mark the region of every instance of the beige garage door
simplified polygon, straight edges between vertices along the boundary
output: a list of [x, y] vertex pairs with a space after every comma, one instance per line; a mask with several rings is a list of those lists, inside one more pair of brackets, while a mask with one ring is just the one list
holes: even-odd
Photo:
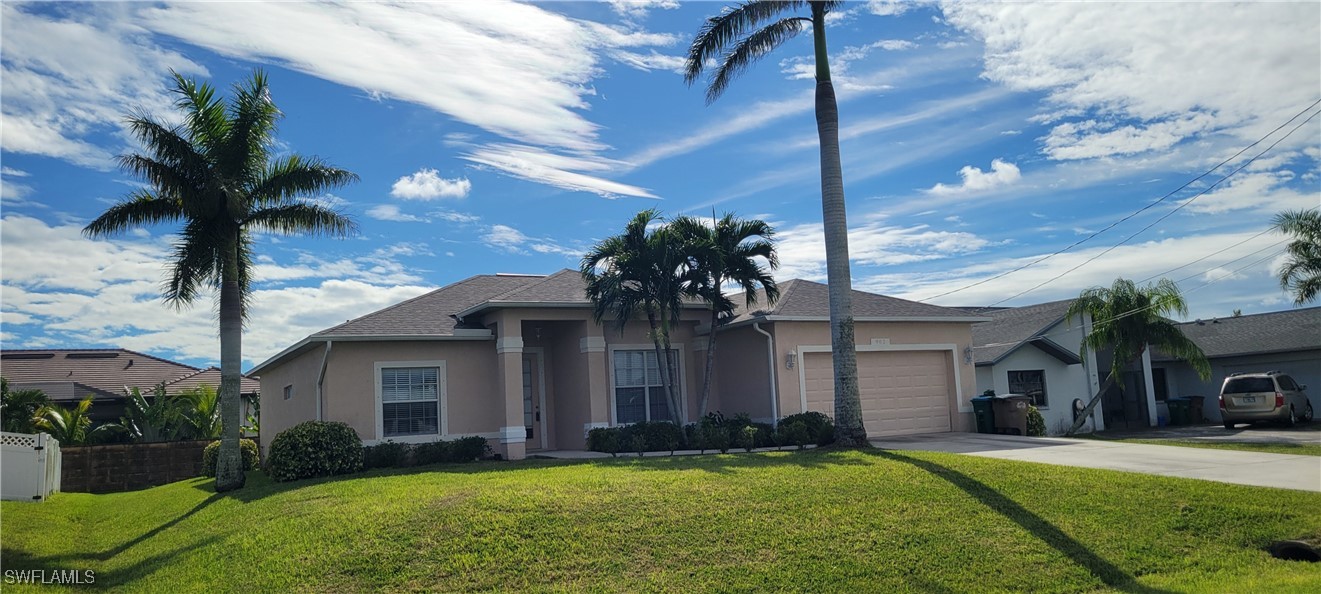
[[[857, 353], [860, 395], [864, 423], [869, 437], [950, 431], [948, 353], [939, 351], [867, 351]], [[808, 410], [822, 412], [833, 417], [834, 399], [832, 363], [830, 353], [805, 353], [803, 369]]]

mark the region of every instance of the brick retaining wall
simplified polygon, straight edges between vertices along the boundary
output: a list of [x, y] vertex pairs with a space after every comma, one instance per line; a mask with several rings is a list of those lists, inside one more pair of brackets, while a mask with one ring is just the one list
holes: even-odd
[[117, 444], [82, 446], [61, 446], [62, 462], [61, 491], [69, 492], [109, 493], [140, 489], [200, 476], [202, 472], [202, 453], [209, 440], [172, 442]]

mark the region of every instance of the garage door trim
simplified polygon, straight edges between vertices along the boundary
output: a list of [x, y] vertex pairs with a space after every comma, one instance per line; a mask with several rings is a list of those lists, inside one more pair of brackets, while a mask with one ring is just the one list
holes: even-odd
[[[954, 385], [958, 412], [963, 413], [972, 412], [970, 402], [965, 402], [962, 386], [957, 344], [948, 343], [944, 344], [880, 344], [856, 345], [855, 350], [859, 352], [880, 351], [941, 351], [948, 352], [953, 363], [954, 378]], [[797, 367], [798, 373], [800, 400], [800, 411], [807, 411], [807, 397], [804, 353], [829, 353], [833, 351], [830, 345], [799, 345], [794, 351], [795, 358], [798, 362]]]

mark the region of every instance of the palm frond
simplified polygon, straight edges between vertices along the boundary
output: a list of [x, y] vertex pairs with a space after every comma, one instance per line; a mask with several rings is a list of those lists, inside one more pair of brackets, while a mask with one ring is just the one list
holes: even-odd
[[[193, 179], [199, 178], [208, 167], [206, 157], [198, 152], [192, 143], [184, 136], [186, 129], [177, 127], [168, 128], [144, 112], [139, 112], [127, 118], [130, 130], [143, 146], [149, 150], [151, 155], [150, 159], [169, 167], [176, 168], [182, 177]], [[120, 161], [130, 173], [139, 173], [124, 162], [124, 157], [120, 157]]]
[[708, 85], [705, 101], [710, 104], [717, 100], [734, 80], [755, 62], [801, 32], [806, 21], [800, 17], [781, 19], [753, 33], [740, 41], [729, 50], [717, 68]]
[[180, 220], [184, 215], [178, 201], [157, 196], [145, 190], [140, 190], [131, 194], [124, 200], [111, 207], [86, 226], [83, 230], [83, 234], [92, 238], [108, 236], [128, 231], [140, 226]]
[[185, 225], [174, 245], [174, 254], [167, 279], [162, 288], [164, 299], [178, 309], [194, 302], [204, 288], [218, 289], [222, 278], [223, 248], [231, 243], [217, 227], [206, 220], [192, 220]]
[[1321, 293], [1321, 209], [1314, 209], [1285, 211], [1276, 215], [1272, 223], [1275, 229], [1294, 238], [1286, 247], [1286, 260], [1277, 274], [1281, 288], [1293, 294], [1295, 305], [1303, 305], [1316, 299]]
[[231, 175], [251, 175], [266, 166], [269, 147], [274, 137], [276, 123], [281, 114], [270, 97], [267, 75], [262, 71], [257, 69], [247, 81], [233, 85], [233, 100], [229, 103], [228, 117], [230, 124], [224, 145], [222, 160], [222, 170]]
[[708, 61], [722, 54], [726, 48], [763, 22], [773, 19], [783, 12], [799, 9], [808, 3], [803, 1], [781, 1], [753, 0], [734, 7], [724, 9], [721, 14], [707, 19], [696, 35], [689, 49], [684, 71], [685, 81], [690, 85], [699, 78]]
[[355, 222], [336, 211], [317, 204], [301, 202], [261, 209], [251, 214], [244, 223], [245, 227], [257, 230], [289, 235], [296, 234], [304, 234], [317, 236], [350, 237], [358, 230]]
[[340, 188], [359, 180], [356, 174], [330, 166], [319, 159], [290, 155], [272, 162], [255, 182], [251, 193], [257, 205], [266, 206], [282, 203], [293, 198], [318, 195], [332, 189]]
[[174, 105], [185, 113], [184, 127], [188, 134], [188, 141], [213, 159], [217, 150], [222, 146], [230, 125], [223, 103], [215, 97], [214, 88], [206, 83], [201, 83], [184, 77], [177, 72], [171, 71], [176, 86], [173, 92], [178, 96]]

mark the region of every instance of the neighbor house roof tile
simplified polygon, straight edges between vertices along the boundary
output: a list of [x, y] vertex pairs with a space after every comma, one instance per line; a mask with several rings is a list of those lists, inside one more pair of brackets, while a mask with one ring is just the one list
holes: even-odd
[[[56, 394], [74, 394], [75, 383], [104, 396], [121, 396], [125, 387], [136, 387], [142, 390], [148, 390], [161, 383], [191, 387], [211, 378], [206, 370], [127, 349], [63, 349], [59, 350], [5, 350], [0, 353], [0, 373], [14, 385], [46, 384]], [[255, 380], [244, 378], [244, 392], [256, 392], [260, 388]], [[219, 371], [215, 370], [215, 381], [210, 383], [219, 384]]]
[[[1199, 346], [1207, 357], [1224, 357], [1237, 355], [1321, 349], [1321, 307], [1307, 308], [1188, 322], [1177, 325], [1183, 334]], [[1170, 356], [1157, 350], [1152, 357], [1157, 360], [1173, 360]]]
[[[815, 318], [829, 318], [829, 292], [826, 284], [792, 278], [779, 284], [780, 298], [774, 305], [768, 307], [763, 290], [757, 291], [758, 303], [751, 308], [744, 306], [740, 297], [734, 300], [740, 304], [731, 323], [735, 323], [768, 316]], [[947, 318], [951, 321], [965, 321], [976, 316], [964, 310], [921, 303], [878, 294], [854, 290], [852, 294], [853, 302], [853, 315], [855, 319], [874, 318], [905, 318], [938, 319]]]
[[[993, 320], [973, 325], [972, 330], [975, 363], [982, 364], [994, 363], [1063, 319], [1073, 300], [1062, 300], [1029, 306], [1012, 308], [966, 308], [972, 312], [989, 318]], [[1075, 351], [1074, 345], [1060, 345]]]

